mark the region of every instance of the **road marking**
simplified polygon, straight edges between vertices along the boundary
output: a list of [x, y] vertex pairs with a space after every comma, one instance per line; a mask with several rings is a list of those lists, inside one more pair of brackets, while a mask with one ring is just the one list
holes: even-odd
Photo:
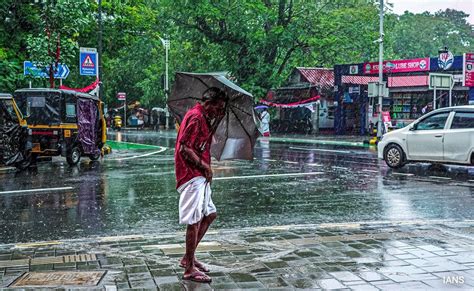
[[275, 162], [278, 160], [270, 159], [262, 159], [265, 161]]
[[242, 179], [258, 178], [277, 177], [287, 177], [306, 176], [318, 175], [325, 174], [322, 172], [308, 172], [306, 173], [299, 173], [279, 174], [259, 175], [240, 176], [222, 177], [213, 178], [213, 180], [223, 180]]
[[306, 165], [311, 166], [322, 166], [322, 164], [314, 163], [306, 163]]
[[347, 170], [348, 168], [347, 167], [333, 166], [333, 168], [338, 169], [343, 169]]
[[296, 147], [290, 147], [290, 149], [304, 150], [309, 151], [319, 151], [326, 152], [343, 153], [351, 153], [351, 151], [340, 150], [336, 150], [320, 149], [312, 149]]
[[365, 169], [361, 171], [365, 172], [378, 173], [378, 171], [366, 169]]
[[450, 180], [452, 179], [448, 177], [434, 176], [429, 176], [429, 178], [435, 179], [439, 179]]
[[6, 191], [0, 192], [0, 194], [6, 194], [23, 193], [42, 192], [52, 191], [56, 191], [71, 190], [75, 188], [71, 187], [59, 187], [57, 188], [41, 188], [37, 189], [21, 190]]
[[294, 164], [299, 164], [299, 162], [289, 161], [284, 161], [285, 163]]
[[159, 151], [155, 151], [150, 153], [145, 154], [136, 156], [128, 157], [113, 159], [107, 159], [105, 160], [112, 161], [120, 161], [144, 157], [149, 156], [163, 152], [168, 148], [162, 147], [161, 148]]
[[393, 175], [397, 175], [410, 176], [414, 176], [414, 174], [408, 173], [403, 173], [393, 172]]

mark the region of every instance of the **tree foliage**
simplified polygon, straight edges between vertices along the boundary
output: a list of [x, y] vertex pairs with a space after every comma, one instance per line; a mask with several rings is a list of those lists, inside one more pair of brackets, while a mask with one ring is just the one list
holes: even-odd
[[[283, 85], [293, 67], [331, 67], [336, 64], [361, 62], [378, 59], [378, 46], [374, 42], [378, 37], [378, 9], [370, 0], [321, 0], [317, 1], [283, 0], [103, 0], [103, 53], [101, 57], [101, 68], [104, 98], [110, 106], [118, 106], [115, 96], [117, 92], [126, 92], [128, 101], [138, 100], [146, 106], [164, 106], [165, 102], [162, 80], [165, 71], [164, 48], [160, 38], [171, 40], [170, 58], [170, 87], [175, 71], [224, 71], [234, 77], [237, 83], [261, 99], [268, 89]], [[69, 87], [81, 87], [90, 83], [92, 78], [78, 75], [78, 47], [98, 47], [97, 0], [49, 0], [36, 2], [32, 0], [3, 0], [0, 9], [0, 19], [4, 22], [0, 27], [0, 90], [10, 92], [27, 85], [23, 75], [22, 63], [26, 60], [48, 63], [55, 62], [56, 41], [60, 37], [61, 51], [60, 62], [68, 64], [72, 72], [65, 82]], [[455, 54], [473, 51], [474, 39], [465, 13], [449, 9], [432, 14], [428, 13], [415, 14], [407, 12], [400, 16], [389, 13], [386, 17], [385, 57], [391, 59], [436, 56], [439, 48], [446, 46]], [[35, 85], [45, 84], [44, 80], [34, 80]]]

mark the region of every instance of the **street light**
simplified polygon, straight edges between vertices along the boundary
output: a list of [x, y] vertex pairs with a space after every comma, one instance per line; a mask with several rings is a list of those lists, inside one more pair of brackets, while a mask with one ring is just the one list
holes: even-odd
[[169, 112], [167, 103], [168, 99], [169, 89], [168, 68], [168, 53], [170, 46], [170, 40], [159, 37], [165, 49], [165, 82], [164, 86], [166, 99], [165, 103], [166, 105], [166, 120], [165, 129], [169, 129]]

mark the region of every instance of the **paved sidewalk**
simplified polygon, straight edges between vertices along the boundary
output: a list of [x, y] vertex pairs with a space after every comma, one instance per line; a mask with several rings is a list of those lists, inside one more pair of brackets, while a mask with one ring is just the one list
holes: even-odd
[[[12, 245], [0, 245], [0, 287], [7, 288], [26, 272], [54, 272], [49, 278], [55, 279], [68, 277], [56, 272], [71, 271], [107, 271], [95, 288], [108, 290], [136, 288], [167, 290], [281, 289], [285, 290], [300, 289], [405, 290], [474, 290], [474, 232], [473, 221], [456, 222], [452, 221], [413, 221], [394, 223], [389, 222], [309, 225], [300, 225], [212, 231], [208, 234], [197, 252], [197, 257], [211, 268], [213, 281], [210, 285], [181, 281], [182, 270], [177, 263], [184, 253], [184, 233], [95, 238]], [[55, 286], [61, 289], [76, 288], [81, 286]]]

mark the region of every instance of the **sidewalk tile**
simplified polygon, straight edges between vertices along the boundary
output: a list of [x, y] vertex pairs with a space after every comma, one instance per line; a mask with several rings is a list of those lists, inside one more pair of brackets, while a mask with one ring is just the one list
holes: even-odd
[[350, 286], [350, 289], [354, 291], [375, 291], [379, 290], [378, 288], [372, 285], [367, 284], [364, 284], [360, 285], [354, 285]]
[[346, 287], [337, 280], [335, 279], [321, 279], [323, 280], [318, 280], [317, 282], [320, 287], [324, 289], [341, 289]]
[[260, 278], [259, 280], [265, 287], [266, 288], [271, 288], [286, 287], [290, 285], [285, 281], [285, 280], [280, 277], [268, 277], [266, 278]]
[[257, 279], [253, 276], [249, 274], [243, 273], [229, 273], [229, 275], [232, 279], [233, 281], [238, 283], [243, 282], [250, 282], [257, 281]]
[[[177, 283], [179, 282], [178, 275], [173, 275], [175, 276], [170, 276], [154, 277], [154, 281], [156, 282], [156, 285], [160, 286], [166, 284], [172, 284]], [[183, 277], [182, 276], [182, 274], [179, 274], [179, 278]]]
[[386, 279], [387, 278], [383, 275], [379, 273], [375, 272], [361, 272], [357, 274], [363, 279], [369, 282], [376, 281], [381, 281]]
[[352, 273], [347, 271], [343, 271], [341, 272], [330, 272], [329, 274], [333, 276], [336, 279], [343, 282], [348, 281], [357, 281], [362, 279]]

